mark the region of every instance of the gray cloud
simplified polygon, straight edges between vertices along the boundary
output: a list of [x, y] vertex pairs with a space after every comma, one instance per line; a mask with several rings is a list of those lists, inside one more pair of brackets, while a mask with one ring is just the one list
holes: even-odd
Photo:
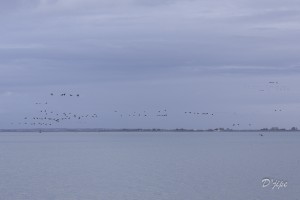
[[[173, 102], [172, 97], [197, 108], [197, 101], [203, 100], [201, 95], [191, 95], [187, 92], [198, 93], [189, 87], [198, 87], [198, 84], [210, 85], [203, 82], [190, 83], [189, 79], [202, 79], [207, 76], [216, 81], [221, 78], [224, 86], [233, 87], [240, 82], [239, 75], [253, 81], [257, 81], [256, 76], [263, 76], [266, 80], [275, 77], [286, 81], [286, 77], [299, 75], [299, 32], [300, 4], [294, 0], [281, 1], [267, 0], [257, 1], [243, 0], [235, 1], [231, 0], [221, 1], [211, 0], [197, 1], [169, 0], [159, 1], [115, 0], [43, 0], [20, 1], [0, 1], [1, 14], [0, 45], [0, 92], [8, 99], [16, 98], [14, 95], [26, 95], [22, 91], [39, 94], [52, 89], [77, 87], [92, 93], [94, 87], [106, 95], [108, 104], [110, 95], [120, 98], [116, 93], [120, 93], [126, 96], [122, 91], [127, 91], [131, 94], [142, 93], [146, 98], [135, 103], [136, 96], [123, 98], [124, 104], [148, 107], [155, 95], [164, 96], [161, 101], [156, 99], [157, 105], [170, 101], [171, 107], [184, 107], [184, 103]], [[243, 94], [249, 89], [237, 88], [233, 90], [228, 89], [225, 97], [234, 104], [244, 103], [241, 107], [253, 106], [250, 101], [243, 99], [234, 100], [235, 92]], [[177, 89], [184, 94], [178, 96], [167, 92]], [[211, 98], [223, 98], [207, 91], [206, 95]], [[154, 82], [160, 82], [160, 87], [149, 87]], [[206, 100], [207, 107], [212, 108], [216, 105]], [[184, 96], [188, 96], [196, 100], [189, 102]], [[131, 87], [142, 82], [141, 87]], [[107, 92], [101, 85], [106, 84]], [[116, 100], [113, 104], [123, 104]], [[217, 87], [216, 91], [225, 91]], [[203, 87], [203, 91], [211, 89]], [[265, 100], [273, 102], [269, 97]], [[28, 97], [28, 102], [34, 100]]]

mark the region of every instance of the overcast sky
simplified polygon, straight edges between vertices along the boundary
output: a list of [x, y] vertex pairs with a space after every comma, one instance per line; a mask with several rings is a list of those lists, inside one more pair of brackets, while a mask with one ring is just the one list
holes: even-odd
[[[41, 117], [45, 115], [41, 110], [47, 110], [49, 119], [55, 113], [69, 113], [80, 115], [97, 114], [98, 117], [78, 119], [62, 120], [58, 123], [53, 121], [51, 127], [158, 128], [258, 128], [278, 126], [288, 128], [294, 126], [300, 127], [300, 56], [300, 1], [294, 0], [157, 0], [0, 0], [0, 128], [23, 128], [46, 127], [37, 123], [51, 123], [34, 120], [33, 117]], [[78, 98], [68, 94], [81, 94]], [[158, 116], [164, 112], [168, 117]], [[137, 116], [147, 113], [147, 117]], [[59, 96], [64, 92], [67, 96]]]

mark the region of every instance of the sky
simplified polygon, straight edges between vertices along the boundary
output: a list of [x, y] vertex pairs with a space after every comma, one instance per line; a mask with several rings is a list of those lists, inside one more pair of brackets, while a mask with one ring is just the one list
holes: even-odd
[[224, 127], [236, 129], [274, 127], [289, 128], [293, 126], [300, 127], [300, 45], [300, 2], [296, 0], [223, 0], [80, 0], [0, 0], [0, 128], [184, 128], [198, 128], [203, 129]]

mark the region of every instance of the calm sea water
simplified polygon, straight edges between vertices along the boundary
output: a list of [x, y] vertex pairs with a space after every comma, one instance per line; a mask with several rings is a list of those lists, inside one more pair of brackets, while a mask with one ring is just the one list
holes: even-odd
[[[256, 133], [41, 133], [0, 133], [0, 199], [11, 200], [99, 200], [203, 200], [215, 199], [217, 200], [262, 199], [300, 199], [300, 133], [264, 133], [264, 137]], [[264, 178], [287, 182], [286, 187], [272, 189], [272, 185], [262, 187], [262, 182]]]

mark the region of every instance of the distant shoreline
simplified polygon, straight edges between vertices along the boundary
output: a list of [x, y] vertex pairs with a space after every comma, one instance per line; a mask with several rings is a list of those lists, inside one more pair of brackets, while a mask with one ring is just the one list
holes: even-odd
[[268, 128], [260, 129], [224, 129], [220, 128], [212, 129], [181, 129], [183, 128], [177, 129], [161, 129], [157, 128], [149, 129], [141, 129], [137, 128], [127, 129], [128, 128], [121, 129], [99, 128], [51, 128], [47, 129], [43, 128], [40, 129], [38, 128], [34, 129], [0, 129], [0, 132], [299, 132], [298, 128], [286, 129], [275, 128], [267, 129]]

